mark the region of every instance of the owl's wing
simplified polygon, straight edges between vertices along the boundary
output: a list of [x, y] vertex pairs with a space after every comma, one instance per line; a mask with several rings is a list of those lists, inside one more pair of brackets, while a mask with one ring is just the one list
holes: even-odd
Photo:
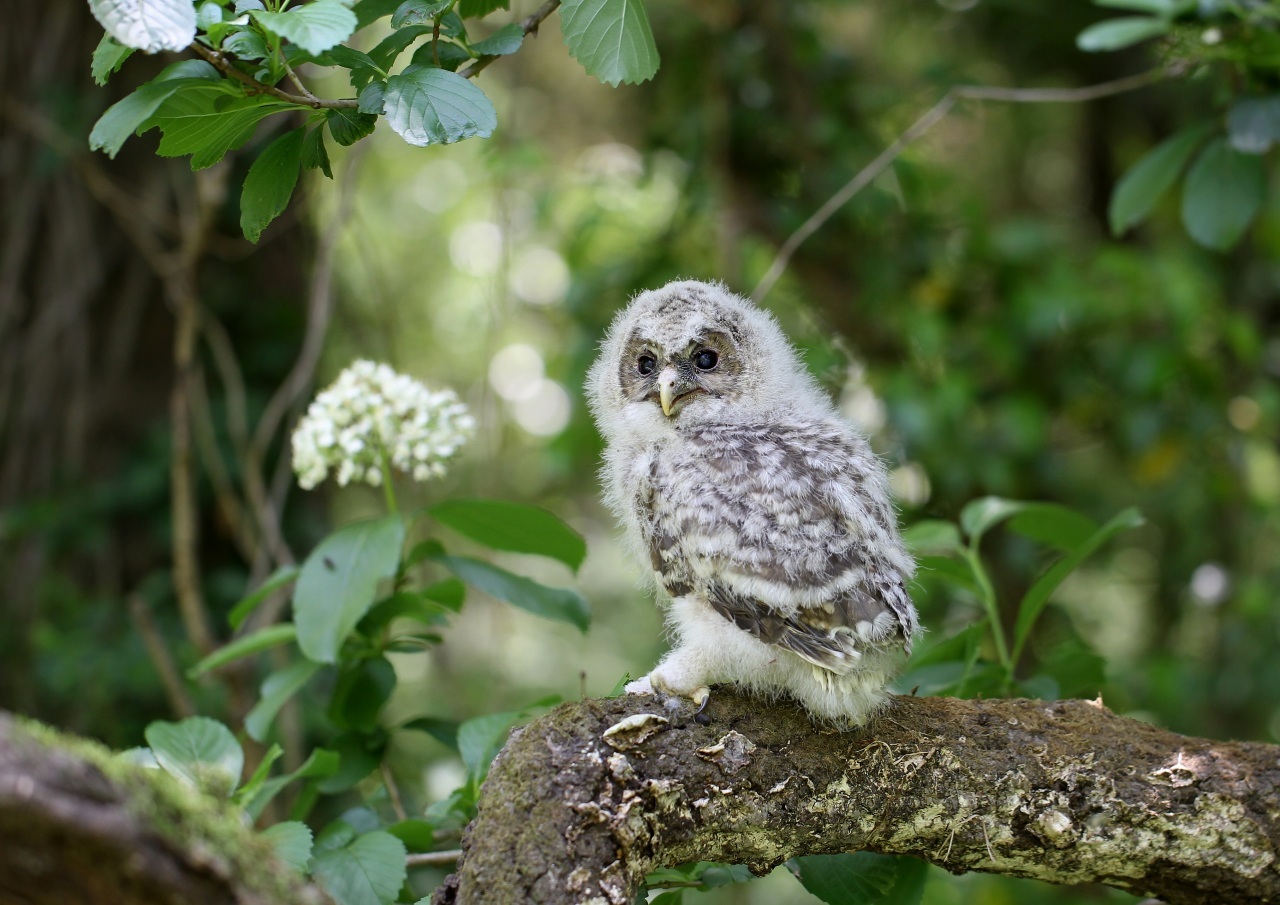
[[913, 566], [899, 539], [882, 468], [864, 442], [842, 425], [820, 424], [772, 425], [767, 429], [717, 424], [690, 436], [688, 455], [659, 475], [649, 541], [652, 560], [666, 591], [674, 597], [697, 590], [717, 612], [760, 640], [790, 650], [816, 666], [842, 675], [857, 670], [862, 651], [901, 643], [909, 650], [917, 616], [904, 587]]

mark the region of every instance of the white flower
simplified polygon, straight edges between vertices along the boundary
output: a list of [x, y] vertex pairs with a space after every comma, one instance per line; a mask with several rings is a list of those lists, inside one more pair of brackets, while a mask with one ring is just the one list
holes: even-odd
[[475, 421], [451, 389], [432, 391], [418, 381], [372, 361], [358, 360], [342, 372], [333, 384], [318, 394], [292, 435], [293, 465], [300, 486], [309, 490], [327, 478], [332, 468], [338, 483], [343, 486], [354, 481], [379, 486], [386, 477], [387, 466], [410, 475], [416, 482], [445, 475], [445, 464], [474, 433]]

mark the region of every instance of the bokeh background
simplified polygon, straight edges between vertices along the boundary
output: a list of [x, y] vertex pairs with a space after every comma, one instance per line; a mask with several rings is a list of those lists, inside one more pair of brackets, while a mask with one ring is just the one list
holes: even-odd
[[[661, 622], [597, 497], [598, 442], [580, 388], [604, 326], [631, 294], [679, 276], [721, 280], [748, 294], [794, 229], [955, 83], [1027, 87], [1090, 85], [1154, 66], [1148, 49], [1086, 55], [1073, 37], [1105, 12], [1075, 0], [793, 0], [649, 0], [662, 67], [651, 83], [610, 89], [587, 77], [565, 51], [553, 16], [539, 36], [480, 76], [501, 123], [491, 140], [415, 150], [386, 130], [334, 159], [335, 182], [310, 175], [299, 198], [255, 247], [238, 236], [238, 184], [270, 132], [208, 172], [154, 156], [155, 134], [131, 141], [115, 162], [88, 152], [85, 135], [100, 112], [165, 61], [135, 57], [107, 89], [91, 84], [87, 60], [101, 33], [81, 0], [12, 5], [0, 34], [0, 649], [0, 705], [122, 748], [140, 744], [144, 726], [179, 707], [146, 644], [159, 638], [180, 669], [199, 659], [178, 617], [171, 572], [171, 389], [175, 380], [172, 262], [186, 252], [204, 318], [195, 354], [201, 413], [194, 428], [201, 588], [220, 638], [228, 608], [271, 569], [268, 541], [247, 549], [218, 490], [253, 465], [236, 454], [310, 339], [316, 373], [282, 421], [355, 357], [370, 357], [460, 394], [477, 414], [481, 431], [444, 480], [413, 489], [417, 503], [469, 495], [536, 502], [562, 516], [588, 539], [589, 557], [579, 576], [535, 558], [508, 558], [513, 569], [583, 591], [595, 614], [587, 636], [474, 594], [436, 651], [394, 656], [401, 683], [386, 720], [427, 713], [456, 718], [520, 707], [547, 695], [606, 694], [624, 673], [642, 674], [664, 648]], [[1280, 742], [1280, 222], [1273, 202], [1233, 252], [1204, 251], [1185, 236], [1172, 195], [1143, 228], [1119, 240], [1106, 230], [1106, 202], [1120, 172], [1175, 129], [1216, 109], [1213, 82], [1182, 81], [1082, 104], [963, 104], [805, 243], [766, 300], [827, 387], [890, 463], [904, 521], [951, 517], [982, 494], [1064, 503], [1100, 520], [1136, 505], [1148, 520], [1089, 561], [1054, 600], [1024, 671], [1066, 642], [1095, 657], [1065, 694], [1102, 695], [1112, 709], [1195, 735]], [[283, 528], [279, 542], [299, 558], [335, 525], [381, 505], [376, 490], [290, 489], [278, 431], [260, 462]], [[932, 872], [925, 903], [1136, 902], [1122, 893]], [[448, 793], [462, 770], [446, 749], [419, 733], [397, 734], [391, 760], [414, 802]], [[1035, 548], [999, 531], [985, 541], [1002, 595], [1015, 600], [1040, 565]], [[976, 604], [924, 577], [914, 592], [926, 626], [943, 638], [977, 616]], [[695, 902], [816, 902], [783, 876], [688, 899]], [[175, 679], [199, 711], [234, 721], [244, 690]], [[301, 732], [325, 732], [303, 706]]]

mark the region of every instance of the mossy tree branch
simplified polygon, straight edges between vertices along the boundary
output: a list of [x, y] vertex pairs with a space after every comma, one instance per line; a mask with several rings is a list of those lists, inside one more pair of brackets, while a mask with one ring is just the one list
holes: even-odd
[[236, 810], [193, 791], [163, 772], [132, 765], [97, 744], [58, 735], [40, 726], [0, 714], [0, 905], [62, 905], [85, 902], [143, 905], [315, 905], [331, 901], [289, 867], [275, 860], [270, 844], [247, 828]]
[[1280, 746], [1200, 740], [1117, 716], [1098, 701], [967, 700], [899, 697], [865, 730], [843, 733], [815, 727], [794, 706], [767, 705], [721, 690], [712, 694], [707, 726], [696, 721], [690, 708], [668, 709], [649, 695], [565, 704], [513, 736], [495, 762], [482, 794], [477, 818], [465, 834], [459, 870], [436, 892], [436, 903], [630, 903], [644, 876], [655, 868], [699, 860], [744, 863], [760, 874], [794, 856], [864, 850], [914, 855], [954, 872], [985, 871], [1066, 884], [1097, 882], [1176, 903], [1280, 901]]

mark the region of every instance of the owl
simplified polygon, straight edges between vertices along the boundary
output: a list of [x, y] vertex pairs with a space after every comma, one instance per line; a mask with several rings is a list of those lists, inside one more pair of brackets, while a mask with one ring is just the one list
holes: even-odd
[[816, 719], [847, 727], [864, 724], [885, 701], [884, 687], [902, 665], [919, 623], [906, 589], [915, 567], [899, 536], [885, 468], [861, 435], [839, 415], [771, 316], [717, 283], [681, 281], [638, 295], [614, 320], [587, 377], [587, 395], [594, 418], [606, 442], [602, 475], [607, 503], [622, 523], [630, 547], [652, 574], [665, 604], [673, 647], [647, 676], [627, 686], [627, 691], [685, 697], [704, 707], [712, 684], [728, 683], [767, 697], [791, 696]]

